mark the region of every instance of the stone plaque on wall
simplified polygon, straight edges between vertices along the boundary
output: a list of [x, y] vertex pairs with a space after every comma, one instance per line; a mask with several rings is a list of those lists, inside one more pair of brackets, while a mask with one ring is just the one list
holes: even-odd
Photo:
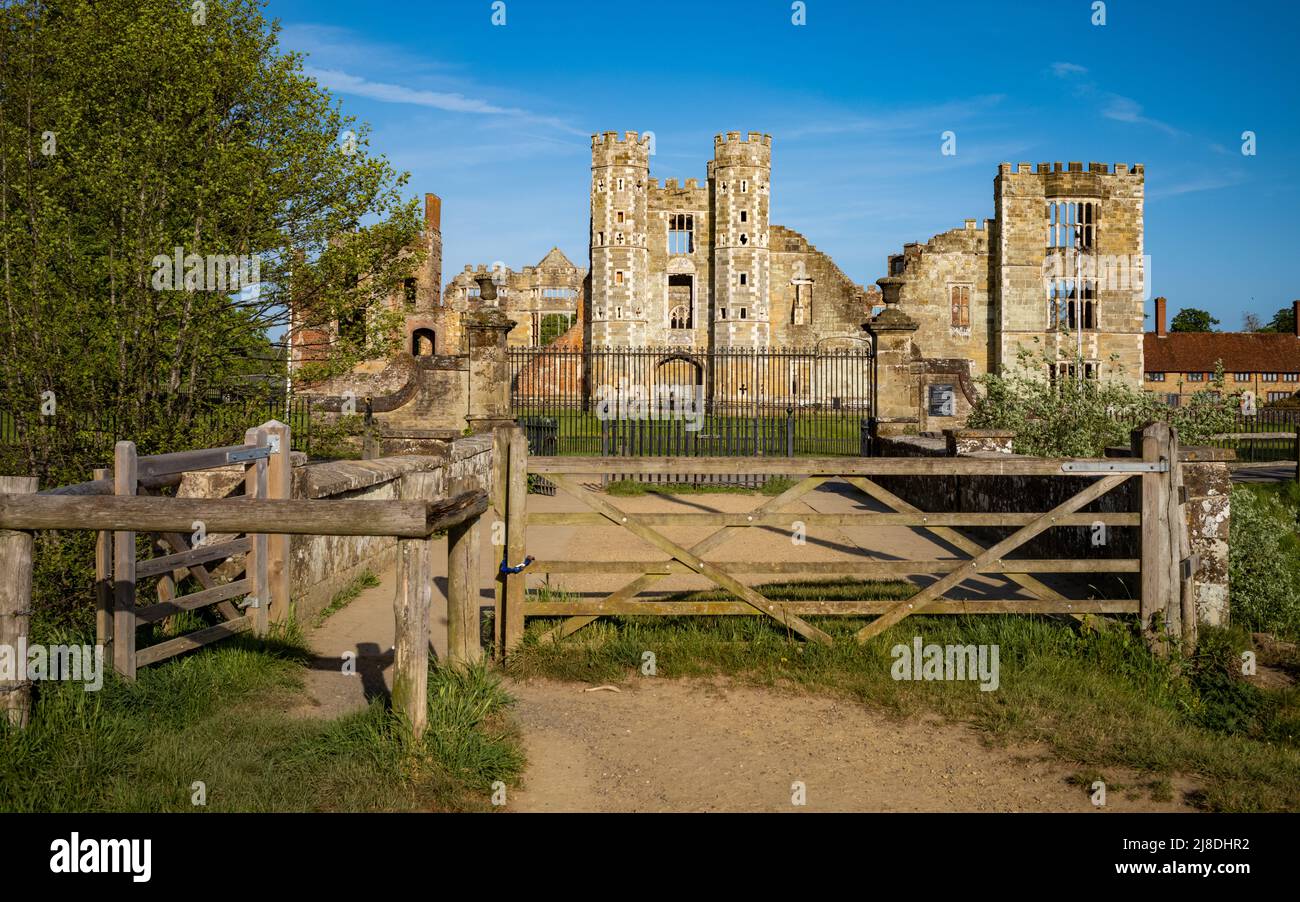
[[956, 416], [956, 405], [955, 386], [951, 384], [929, 384], [928, 389], [928, 412], [931, 417], [951, 417]]

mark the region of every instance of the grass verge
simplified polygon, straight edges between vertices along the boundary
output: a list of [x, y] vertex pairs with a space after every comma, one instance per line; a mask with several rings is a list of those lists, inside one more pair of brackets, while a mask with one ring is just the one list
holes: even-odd
[[[916, 615], [862, 646], [853, 637], [867, 618], [807, 618], [836, 639], [831, 648], [804, 642], [765, 617], [602, 618], [558, 644], [537, 641], [553, 621], [531, 620], [515, 667], [519, 675], [604, 683], [638, 678], [642, 652], [654, 651], [659, 677], [725, 676], [752, 684], [789, 687], [850, 698], [906, 717], [927, 711], [972, 724], [998, 742], [1044, 742], [1063, 758], [1092, 770], [1120, 766], [1144, 774], [1154, 796], [1176, 773], [1191, 777], [1204, 788], [1190, 801], [1212, 811], [1300, 811], [1300, 688], [1262, 689], [1240, 678], [1240, 653], [1252, 647], [1249, 633], [1206, 630], [1197, 657], [1172, 663], [1154, 658], [1135, 634], [1127, 629], [1097, 630], [1043, 617], [986, 615], [965, 617]], [[1000, 680], [997, 691], [981, 692], [976, 682], [898, 682], [891, 677], [894, 645], [911, 643], [917, 635], [927, 644], [999, 645]], [[908, 583], [837, 581], [826, 583], [770, 584], [756, 588], [772, 599], [900, 598], [915, 591]], [[1293, 656], [1276, 665], [1300, 674], [1300, 661]], [[720, 593], [693, 593], [697, 599]]]
[[313, 622], [314, 627], [319, 627], [333, 614], [344, 608], [353, 601], [366, 589], [380, 585], [380, 580], [373, 572], [366, 570], [351, 580], [351, 581], [332, 597], [328, 605], [317, 614]]
[[295, 715], [310, 653], [295, 632], [264, 641], [243, 634], [204, 651], [141, 670], [134, 684], [106, 676], [102, 691], [87, 693], [79, 683], [42, 683], [27, 730], [0, 726], [0, 811], [84, 812], [489, 810], [492, 782], [516, 783], [524, 762], [518, 737], [503, 715], [512, 701], [485, 667], [462, 672], [431, 670], [429, 730], [417, 743], [379, 700], [363, 711], [329, 721]]

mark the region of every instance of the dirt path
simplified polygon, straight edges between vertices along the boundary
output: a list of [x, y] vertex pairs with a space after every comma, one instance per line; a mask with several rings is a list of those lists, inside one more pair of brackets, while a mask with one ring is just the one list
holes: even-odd
[[[509, 809], [522, 812], [979, 811], [1020, 812], [1189, 810], [1181, 802], [1158, 803], [1109, 792], [1105, 809], [1094, 808], [1083, 788], [1065, 782], [1081, 768], [1059, 761], [1041, 747], [989, 748], [974, 730], [934, 718], [900, 722], [857, 704], [801, 694], [701, 680], [649, 680], [621, 686], [621, 692], [587, 692], [582, 685], [545, 681], [511, 684], [530, 762], [523, 788], [510, 795]], [[792, 804], [794, 782], [805, 785], [805, 806]], [[1109, 778], [1132, 784], [1133, 776], [1108, 770]]]
[[[1084, 790], [1065, 781], [1083, 768], [1060, 760], [1041, 747], [990, 748], [973, 729], [935, 719], [899, 721], [855, 703], [713, 680], [633, 680], [612, 691], [587, 692], [582, 684], [539, 681], [510, 684], [529, 759], [523, 787], [510, 795], [508, 809], [521, 811], [1095, 811]], [[309, 678], [303, 716], [338, 716], [386, 693], [391, 681], [395, 573], [388, 571], [380, 582], [308, 634], [319, 656]], [[719, 560], [832, 560], [847, 551], [881, 559], [920, 559], [948, 556], [942, 544], [907, 528], [810, 530], [808, 544], [796, 547], [782, 530], [757, 530], [716, 555]], [[564, 527], [530, 532], [528, 552], [542, 558], [616, 560], [651, 555], [608, 529]], [[749, 509], [764, 500], [749, 496], [713, 496], [620, 498], [618, 504], [628, 510]], [[861, 509], [860, 502], [839, 491], [812, 494], [799, 509], [833, 512]], [[598, 574], [565, 581], [565, 589], [579, 594], [614, 590], [627, 576]], [[1105, 810], [1185, 810], [1181, 802], [1158, 803], [1110, 792]], [[1016, 589], [997, 579], [979, 578], [960, 587], [969, 597], [1015, 595]], [[660, 582], [661, 589], [700, 588], [708, 584], [697, 577], [671, 577]], [[445, 579], [435, 582], [434, 622], [445, 626]], [[540, 509], [577, 510], [572, 500], [531, 497]], [[489, 586], [498, 551], [484, 545], [484, 586]], [[349, 650], [357, 655], [357, 675], [343, 675], [340, 660]], [[792, 805], [792, 783], [805, 784], [806, 806]], [[1107, 778], [1130, 785], [1139, 780], [1107, 768]], [[689, 545], [695, 535], [673, 535]]]

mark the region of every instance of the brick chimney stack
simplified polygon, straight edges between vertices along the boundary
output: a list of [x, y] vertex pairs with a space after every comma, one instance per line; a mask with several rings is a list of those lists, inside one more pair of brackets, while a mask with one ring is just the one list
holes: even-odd
[[[1166, 336], [1166, 316], [1167, 312], [1166, 307], [1167, 303], [1165, 297], [1157, 297], [1155, 300], [1155, 332], [1158, 337], [1162, 337]], [[1296, 303], [1300, 306], [1300, 301]]]
[[1293, 313], [1295, 320], [1294, 332], [1297, 338], [1300, 338], [1300, 300], [1293, 300]]
[[439, 196], [433, 193], [426, 193], [424, 197], [425, 203], [425, 229], [439, 233], [440, 229], [441, 200]]

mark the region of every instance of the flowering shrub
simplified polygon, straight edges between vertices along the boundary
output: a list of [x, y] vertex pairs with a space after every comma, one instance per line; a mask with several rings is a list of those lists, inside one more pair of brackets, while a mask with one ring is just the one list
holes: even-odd
[[[1168, 421], [1177, 429], [1181, 444], [1203, 444], [1214, 433], [1230, 432], [1240, 403], [1238, 394], [1223, 392], [1223, 374], [1220, 368], [1207, 390], [1185, 397], [1183, 407], [1170, 407], [1157, 395], [1116, 379], [1099, 380], [1065, 377], [1050, 381], [1042, 376], [1043, 367], [1033, 367], [1030, 353], [1022, 351], [1020, 368], [978, 378], [985, 391], [973, 406], [966, 425], [970, 428], [1003, 429], [1015, 432], [1014, 452], [1039, 456], [1102, 457], [1107, 446], [1130, 445], [1130, 431], [1153, 421]], [[1044, 355], [1041, 362], [1050, 366], [1054, 361]]]

